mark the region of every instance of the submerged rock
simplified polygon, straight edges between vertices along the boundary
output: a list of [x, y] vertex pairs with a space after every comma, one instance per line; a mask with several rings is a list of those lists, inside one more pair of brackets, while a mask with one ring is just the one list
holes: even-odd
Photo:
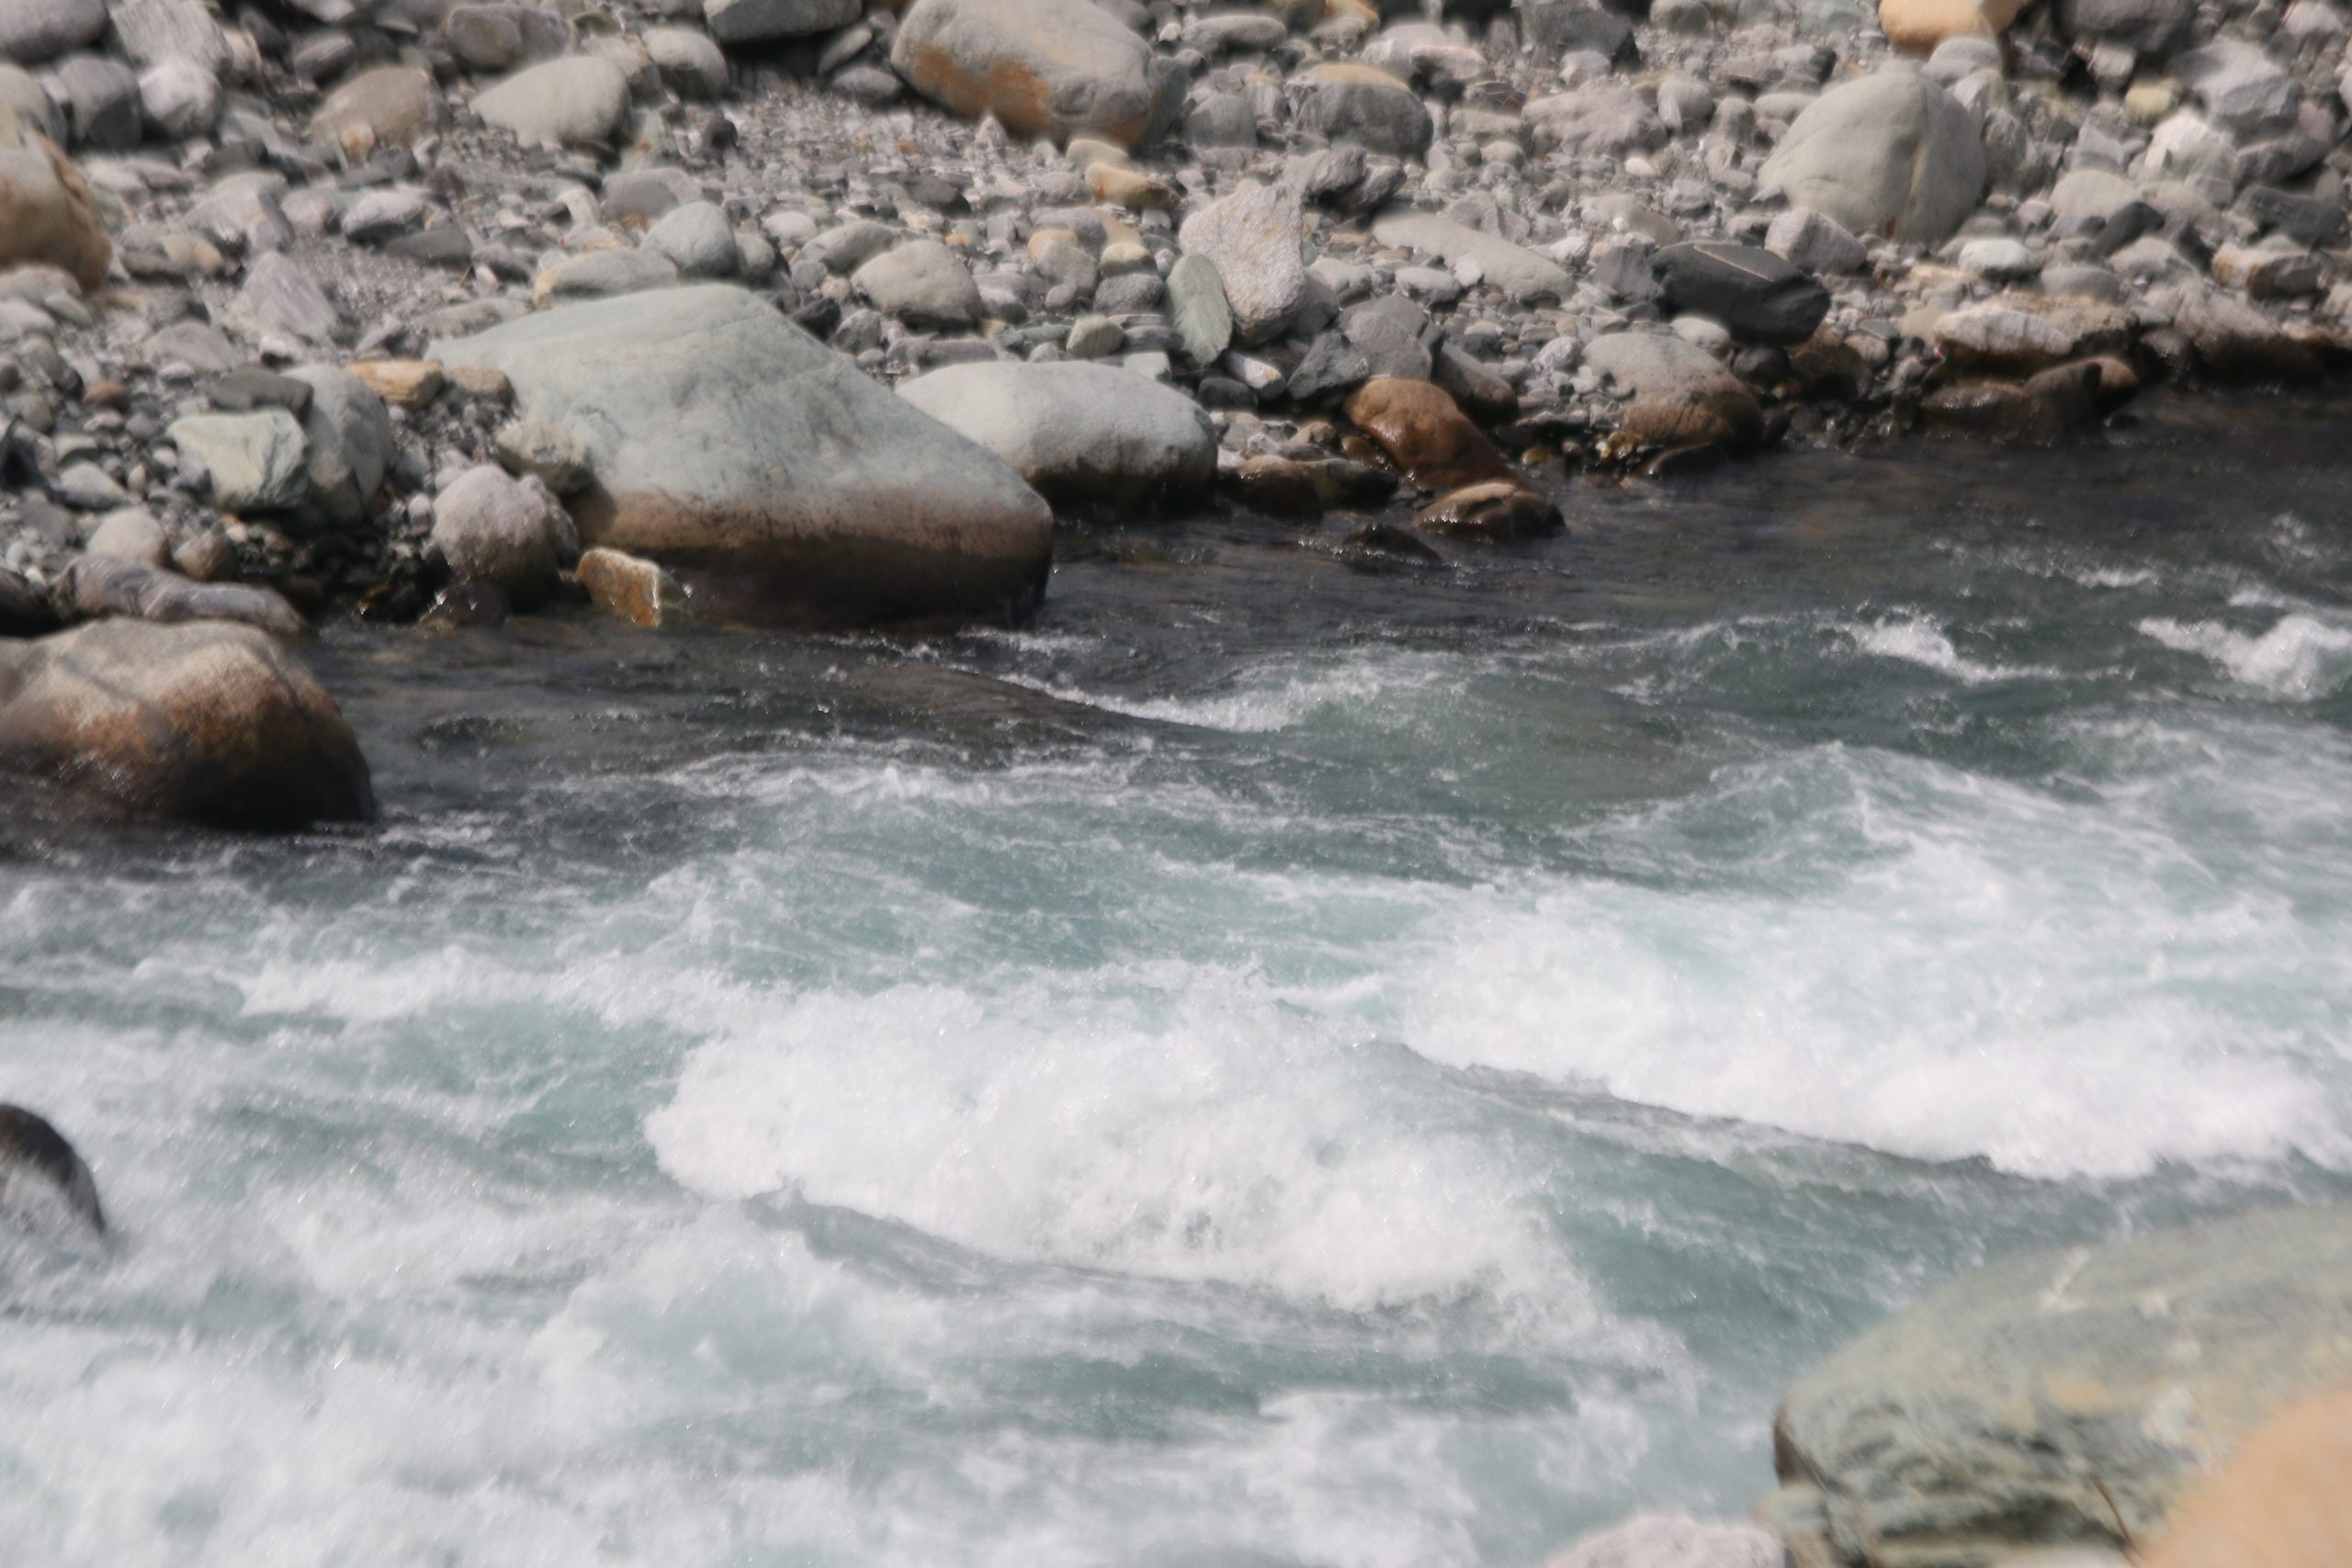
[[1836, 1353], [1788, 1393], [1776, 1423], [1776, 1463], [1784, 1487], [1772, 1510], [1806, 1562], [1869, 1568], [1973, 1568], [2031, 1548], [2151, 1540], [2185, 1489], [2275, 1413], [2314, 1389], [2352, 1384], [2352, 1205], [2264, 1213], [2114, 1243], [2012, 1258], [1950, 1284]]
[[325, 691], [281, 641], [255, 629], [217, 622], [169, 625], [111, 618], [28, 642], [0, 642], [0, 771], [138, 813], [222, 827], [272, 830], [367, 818], [375, 809], [368, 771], [351, 729]]
[[107, 1228], [94, 1177], [79, 1153], [45, 1118], [14, 1104], [0, 1104], [0, 1201], [14, 1211], [25, 1207], [24, 1189], [38, 1183], [48, 1188], [84, 1224], [103, 1235]]
[[625, 550], [667, 566], [719, 612], [762, 620], [852, 623], [902, 615], [1022, 614], [1042, 595], [1050, 556], [1051, 511], [1004, 462], [869, 379], [757, 297], [729, 285], [706, 285], [554, 309], [430, 349], [446, 366], [499, 369], [511, 381], [518, 414], [560, 427], [577, 442], [595, 479], [572, 503], [583, 542]]
[[899, 389], [900, 395], [918, 408], [1005, 459], [1024, 479], [1057, 506], [1127, 505], [1193, 494], [1207, 486], [1215, 476], [1216, 438], [1208, 418], [1188, 396], [1132, 371], [1113, 366], [1063, 362], [1045, 364], [994, 363], [949, 367], [918, 378]]

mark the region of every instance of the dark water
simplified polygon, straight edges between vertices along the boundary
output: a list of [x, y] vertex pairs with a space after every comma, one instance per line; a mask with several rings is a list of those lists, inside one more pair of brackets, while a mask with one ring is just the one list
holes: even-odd
[[0, 865], [0, 1094], [52, 1113], [96, 1164], [126, 1242], [98, 1258], [28, 1243], [0, 1258], [0, 1535], [36, 1562], [1521, 1564], [1635, 1506], [1736, 1512], [1766, 1483], [1776, 1393], [1838, 1338], [1985, 1255], [2264, 1203], [2352, 1195], [2352, 456], [2343, 404], [2194, 406], [2093, 449], [2039, 456], [1918, 446], [1864, 458], [1789, 454], [1672, 488], [1571, 491], [1569, 537], [1423, 572], [1359, 572], [1313, 534], [1242, 517], [1072, 534], [1043, 617], [1027, 630], [909, 642], [633, 630], [562, 617], [490, 635], [338, 634], [322, 661], [377, 767], [381, 825], [298, 840], [15, 835]]

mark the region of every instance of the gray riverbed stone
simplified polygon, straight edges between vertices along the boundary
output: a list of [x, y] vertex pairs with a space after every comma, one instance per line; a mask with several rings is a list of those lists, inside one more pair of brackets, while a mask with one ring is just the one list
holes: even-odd
[[967, 329], [978, 322], [984, 308], [978, 289], [965, 264], [947, 244], [936, 239], [922, 238], [906, 242], [864, 264], [854, 275], [855, 286], [876, 309], [917, 327]]
[[609, 144], [626, 118], [629, 104], [628, 78], [614, 62], [598, 55], [580, 55], [545, 62], [525, 68], [481, 93], [473, 102], [474, 112], [488, 125], [512, 132], [526, 143], [547, 146], [599, 147]]
[[1185, 254], [1204, 257], [1216, 267], [1231, 314], [1236, 340], [1245, 344], [1259, 344], [1279, 334], [1291, 321], [1306, 296], [1307, 279], [1299, 244], [1304, 215], [1296, 194], [1281, 186], [1252, 182], [1186, 218], [1178, 237]]
[[1811, 336], [1829, 309], [1829, 294], [1816, 279], [1769, 250], [1717, 242], [1701, 242], [1670, 246], [1657, 253], [1655, 262], [1664, 299], [1675, 308], [1708, 316], [1746, 342], [1783, 345], [1800, 344]]
[[705, 0], [704, 17], [713, 37], [726, 44], [743, 44], [801, 38], [842, 27], [857, 19], [862, 10], [861, 0]]
[[359, 378], [335, 366], [313, 365], [289, 369], [288, 377], [312, 389], [303, 415], [307, 508], [336, 526], [356, 523], [365, 515], [380, 489], [393, 452], [393, 431], [388, 409], [377, 392]]
[[108, 19], [105, 0], [11, 0], [0, 8], [0, 57], [26, 65], [37, 64], [95, 42], [107, 29]]
[[842, 624], [914, 615], [1020, 613], [1043, 593], [1051, 540], [1051, 510], [1003, 461], [862, 375], [850, 361], [792, 326], [771, 303], [732, 286], [703, 285], [537, 312], [471, 337], [434, 343], [429, 354], [453, 369], [496, 368], [511, 381], [518, 415], [556, 424], [581, 445], [595, 479], [571, 504], [584, 542], [621, 549], [669, 566], [720, 613], [763, 620]]
[[1204, 489], [1215, 475], [1216, 437], [1205, 413], [1186, 395], [1121, 367], [1061, 361], [1044, 364], [972, 364], [934, 370], [902, 386], [899, 393], [914, 406], [1001, 457], [1056, 506], [1127, 506], [1159, 499], [1179, 499]]
[[514, 477], [496, 465], [484, 463], [462, 473], [434, 499], [431, 540], [458, 581], [494, 583], [516, 606], [527, 608], [545, 598], [558, 571], [578, 558], [580, 545], [570, 519], [551, 491], [536, 479]]
[[166, 434], [183, 457], [199, 462], [210, 476], [207, 496], [214, 506], [230, 513], [282, 511], [299, 503], [306, 493], [305, 443], [301, 423], [285, 410], [271, 408], [252, 412], [193, 414], [171, 424]]
[[1823, 211], [1854, 232], [1935, 243], [1947, 238], [1975, 208], [1984, 190], [1988, 166], [1975, 117], [1939, 86], [1905, 67], [1890, 66], [1827, 90], [1799, 115], [1761, 170], [1762, 177], [1782, 187], [1792, 204]]
[[2268, 1212], [2117, 1242], [2009, 1258], [1946, 1286], [1837, 1352], [1789, 1391], [1776, 1422], [1776, 1462], [1785, 1489], [1774, 1516], [1810, 1523], [1798, 1540], [1818, 1562], [1866, 1568], [1962, 1568], [2032, 1549], [2152, 1540], [2178, 1494], [2278, 1409], [2312, 1391], [2352, 1383], [2352, 1205]]
[[1578, 1542], [1549, 1562], [1545, 1568], [1785, 1568], [1786, 1551], [1772, 1534], [1754, 1525], [1702, 1521], [1678, 1515], [1648, 1514], [1635, 1516]]
[[1451, 266], [1473, 265], [1486, 282], [1520, 303], [1565, 299], [1573, 289], [1573, 280], [1563, 267], [1530, 249], [1440, 214], [1397, 210], [1382, 214], [1374, 222], [1372, 232], [1380, 243], [1441, 257]]
[[1391, 157], [1416, 158], [1428, 149], [1434, 126], [1429, 112], [1410, 87], [1376, 67], [1351, 62], [1332, 62], [1317, 66], [1307, 76], [1300, 122], [1330, 141], [1351, 143]]

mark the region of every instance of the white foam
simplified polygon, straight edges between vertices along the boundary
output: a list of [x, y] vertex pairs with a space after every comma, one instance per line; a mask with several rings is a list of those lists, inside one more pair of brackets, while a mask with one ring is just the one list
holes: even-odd
[[1973, 685], [2049, 675], [2054, 671], [2034, 667], [2003, 667], [1968, 659], [1958, 652], [1947, 632], [1923, 615], [1904, 615], [1844, 628], [1860, 650], [1880, 657], [1917, 664]]
[[2335, 694], [2352, 674], [2352, 631], [2306, 614], [2290, 612], [2260, 635], [2244, 633], [2220, 622], [2153, 617], [2138, 623], [2141, 633], [2175, 650], [2198, 654], [2214, 662], [2238, 682], [2294, 701], [2310, 701]]

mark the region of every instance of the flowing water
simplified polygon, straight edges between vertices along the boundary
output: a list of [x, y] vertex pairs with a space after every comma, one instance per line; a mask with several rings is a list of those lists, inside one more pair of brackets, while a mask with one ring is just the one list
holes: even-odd
[[1572, 536], [1431, 574], [1361, 572], [1278, 525], [1236, 518], [1074, 534], [1034, 627], [910, 642], [635, 631], [571, 616], [487, 634], [339, 633], [322, 658], [377, 767], [379, 825], [291, 840], [0, 829], [0, 1094], [51, 1114], [95, 1164], [121, 1236], [104, 1251], [34, 1238], [0, 1254], [0, 1556], [34, 1564], [984, 1564], [1521, 1565], [1636, 1506], [1737, 1513], [1767, 1484], [1776, 1393], [1838, 1340], [1988, 1254], [2352, 1190], [2352, 479], [2343, 407], [2207, 407], [2063, 455], [1917, 447], [1870, 458], [1787, 454], [1674, 489], [1571, 492]]

